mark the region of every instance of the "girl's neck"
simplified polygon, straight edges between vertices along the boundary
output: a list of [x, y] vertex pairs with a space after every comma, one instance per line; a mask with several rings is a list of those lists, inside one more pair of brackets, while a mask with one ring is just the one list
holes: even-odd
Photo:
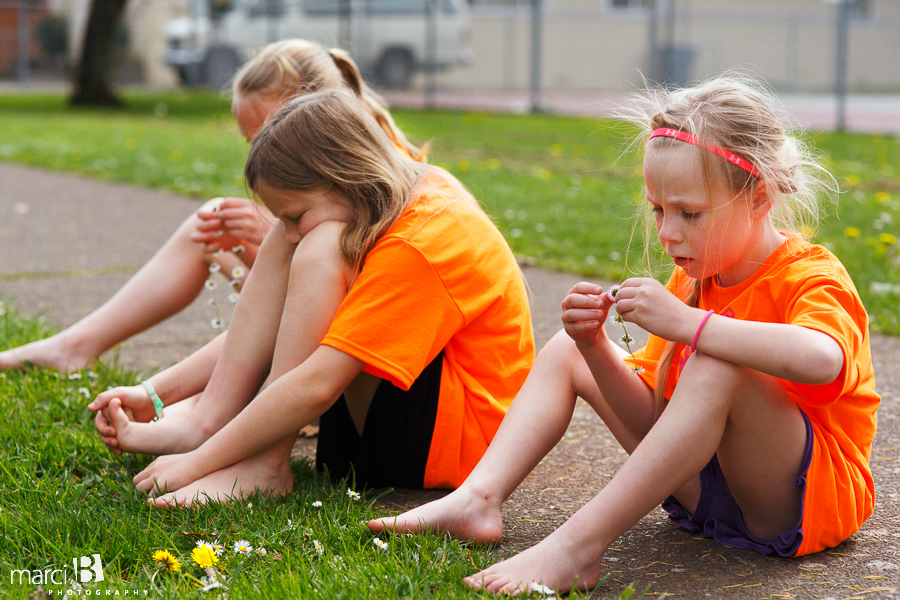
[[742, 258], [727, 274], [721, 273], [716, 275], [716, 283], [722, 287], [731, 287], [741, 283], [753, 275], [765, 262], [768, 258], [787, 238], [775, 228], [769, 219], [765, 220], [759, 224], [760, 231], [758, 236], [754, 236], [756, 241], [748, 247]]

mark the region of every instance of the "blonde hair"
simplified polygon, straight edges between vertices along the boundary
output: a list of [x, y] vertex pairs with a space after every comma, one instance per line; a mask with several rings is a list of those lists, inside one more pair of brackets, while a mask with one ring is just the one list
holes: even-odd
[[[772, 201], [771, 219], [778, 230], [808, 238], [813, 234], [821, 214], [820, 199], [838, 192], [836, 180], [813, 156], [810, 148], [784, 127], [773, 93], [758, 81], [743, 73], [730, 72], [688, 88], [677, 89], [652, 87], [635, 96], [632, 110], [619, 116], [639, 126], [641, 130], [637, 140], [645, 150], [672, 147], [686, 143], [663, 136], [650, 139], [651, 132], [661, 127], [680, 130], [722, 147], [754, 165], [760, 174], [758, 178], [711, 152], [699, 150], [701, 173], [709, 191], [725, 188], [734, 199], [753, 196], [762, 184]], [[678, 343], [669, 341], [657, 365], [655, 393], [657, 419], [662, 411], [666, 384]], [[704, 292], [712, 282], [711, 278], [693, 279], [688, 289], [679, 291], [683, 301], [693, 307], [697, 307]], [[650, 205], [644, 201], [645, 257], [649, 262], [652, 231]]]
[[295, 98], [279, 110], [259, 132], [252, 145], [245, 167], [246, 184], [258, 195], [261, 187], [290, 191], [325, 191], [336, 189], [350, 200], [353, 217], [343, 232], [340, 243], [343, 256], [357, 269], [376, 242], [397, 219], [413, 197], [416, 186], [431, 167], [404, 157], [395, 151], [385, 133], [369, 112], [346, 90], [328, 89]]
[[263, 48], [235, 74], [233, 82], [233, 95], [255, 94], [288, 98], [325, 89], [340, 88], [351, 90], [372, 115], [390, 139], [409, 153], [411, 157], [424, 158], [419, 149], [410, 143], [392, 119], [384, 100], [370, 89], [362, 79], [359, 69], [347, 52], [339, 49], [326, 50], [316, 43], [300, 39], [290, 39], [271, 44]]

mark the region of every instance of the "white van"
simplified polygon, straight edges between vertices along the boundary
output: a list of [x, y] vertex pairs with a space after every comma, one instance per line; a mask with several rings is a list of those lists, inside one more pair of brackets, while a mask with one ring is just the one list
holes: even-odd
[[364, 73], [375, 76], [380, 83], [389, 87], [405, 87], [414, 72], [432, 62], [439, 68], [474, 62], [474, 53], [469, 49], [470, 17], [465, 0], [236, 0], [231, 8], [219, 15], [214, 26], [207, 0], [192, 0], [192, 15], [171, 21], [164, 27], [168, 45], [164, 62], [176, 68], [183, 83], [188, 85], [207, 84], [215, 88], [224, 86], [239, 66], [252, 57], [254, 51], [268, 43], [289, 38], [301, 38], [319, 42], [326, 47], [346, 47]]

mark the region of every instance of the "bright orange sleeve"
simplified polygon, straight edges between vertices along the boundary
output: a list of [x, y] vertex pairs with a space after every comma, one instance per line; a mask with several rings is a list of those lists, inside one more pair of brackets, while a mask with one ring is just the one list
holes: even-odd
[[463, 317], [432, 265], [415, 246], [398, 239], [389, 239], [380, 243], [367, 256], [359, 276], [341, 305], [322, 343], [353, 356], [366, 363], [365, 372], [390, 381], [399, 388], [407, 390], [463, 324]]
[[867, 328], [867, 317], [854, 291], [830, 278], [811, 278], [805, 281], [796, 298], [787, 308], [784, 322], [822, 332], [834, 339], [840, 346], [844, 356], [844, 365], [839, 375], [831, 384], [819, 385], [793, 384], [807, 405], [824, 406], [832, 403], [857, 386], [861, 376], [871, 375], [857, 372], [857, 359], [864, 342], [863, 333]]

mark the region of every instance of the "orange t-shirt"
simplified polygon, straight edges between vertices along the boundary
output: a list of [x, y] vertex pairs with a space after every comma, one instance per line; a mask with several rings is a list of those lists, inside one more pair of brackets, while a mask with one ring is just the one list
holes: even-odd
[[338, 311], [322, 343], [365, 361], [364, 371], [387, 380], [406, 391], [425, 368], [443, 350], [438, 410], [424, 478], [424, 488], [457, 488], [481, 458], [534, 362], [534, 342], [524, 279], [506, 240], [469, 194], [449, 180], [443, 172], [435, 168], [424, 177], [413, 201], [367, 255], [360, 273]]
[[[837, 380], [827, 385], [807, 385], [780, 380], [786, 391], [811, 420], [814, 436], [812, 461], [807, 473], [802, 524], [803, 539], [795, 557], [835, 546], [855, 532], [874, 510], [874, 484], [868, 463], [876, 427], [876, 411], [881, 399], [876, 393], [870, 350], [867, 315], [852, 281], [838, 259], [826, 249], [793, 237], [782, 244], [750, 278], [735, 286], [721, 287], [713, 283], [700, 300], [699, 309], [715, 311], [719, 315], [751, 321], [792, 324], [823, 332], [839, 343], [844, 355], [844, 366]], [[646, 347], [636, 353], [637, 361], [646, 370], [641, 376], [651, 387], [655, 386], [655, 368], [667, 342], [651, 334]], [[680, 343], [666, 385], [665, 397], [670, 397], [690, 353], [690, 348]], [[677, 267], [666, 287], [676, 296], [684, 298], [693, 281]]]

